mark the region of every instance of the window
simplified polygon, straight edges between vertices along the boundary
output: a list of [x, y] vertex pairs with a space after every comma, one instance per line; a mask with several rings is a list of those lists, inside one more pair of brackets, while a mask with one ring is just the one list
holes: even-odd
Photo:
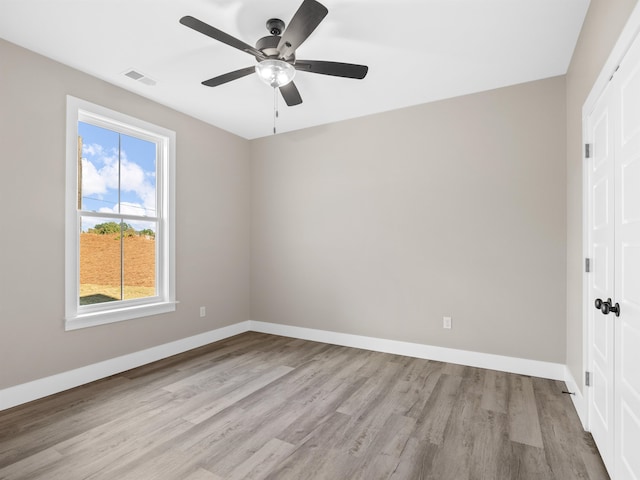
[[174, 205], [175, 133], [171, 131], [76, 98], [67, 96], [66, 274], [66, 330], [74, 329], [168, 312], [175, 310], [174, 251]]

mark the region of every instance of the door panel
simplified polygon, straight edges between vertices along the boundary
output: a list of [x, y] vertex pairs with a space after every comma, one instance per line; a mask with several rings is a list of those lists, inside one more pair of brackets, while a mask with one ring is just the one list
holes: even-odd
[[627, 223], [640, 221], [640, 205], [637, 201], [637, 195], [635, 191], [640, 187], [640, 157], [632, 159], [628, 164], [622, 166], [622, 207], [623, 207], [621, 220], [623, 224]]
[[626, 65], [620, 65], [628, 70], [620, 74], [617, 80], [620, 85], [620, 93], [622, 102], [621, 107], [621, 135], [623, 145], [627, 143], [632, 139], [638, 136], [640, 132], [640, 110], [637, 106], [637, 102], [640, 97], [640, 65], [629, 66], [629, 54], [634, 54], [630, 51], [625, 61]]
[[[604, 296], [606, 291], [612, 291], [613, 285], [609, 282], [613, 280], [607, 273], [612, 267], [612, 263], [609, 262], [609, 259], [612, 255], [612, 249], [605, 245], [594, 243], [592, 256], [593, 260], [593, 287]], [[593, 298], [600, 298], [596, 296]]]
[[611, 206], [609, 203], [609, 185], [612, 178], [604, 177], [599, 180], [593, 187], [593, 193], [592, 193], [594, 201], [593, 218], [593, 226], [594, 230], [606, 228], [610, 225], [609, 213], [612, 212]]
[[597, 414], [597, 421], [601, 422], [605, 431], [608, 426], [612, 425], [613, 421], [610, 417], [610, 413], [612, 410], [612, 406], [607, 394], [612, 388], [608, 374], [601, 370], [597, 362], [593, 366], [593, 384], [601, 387], [594, 390], [593, 397], [593, 413]]
[[[621, 359], [622, 357], [621, 381], [631, 394], [640, 399], [640, 370], [638, 367], [638, 350], [637, 346], [640, 345], [640, 331], [628, 325], [623, 325], [622, 332]], [[637, 445], [640, 447], [640, 441]]]
[[[608, 105], [599, 104], [592, 116], [593, 122], [591, 127], [593, 143], [593, 171], [601, 170], [602, 164], [609, 158], [610, 142], [609, 115]], [[605, 97], [610, 98], [608, 92], [605, 92]], [[604, 101], [601, 98], [600, 102]]]
[[[594, 354], [598, 355], [599, 359], [594, 365], [594, 373], [600, 370], [600, 374], [606, 381], [610, 374], [609, 370], [601, 367], [602, 363], [606, 365], [608, 358], [612, 357], [611, 346], [614, 337], [611, 334], [608, 322], [604, 321], [596, 321], [593, 326], [594, 338], [593, 340]], [[602, 380], [598, 379], [598, 381], [594, 380], [594, 384], [598, 384]], [[603, 383], [602, 383], [603, 388], [608, 387]], [[603, 394], [605, 392], [597, 392]]]
[[636, 245], [626, 245], [622, 247], [621, 255], [622, 273], [622, 287], [616, 298], [618, 302], [623, 299], [628, 308], [631, 304], [636, 308], [640, 308], [640, 244]]
[[623, 401], [621, 405], [622, 406], [621, 417], [622, 430], [621, 435], [621, 445], [620, 464], [619, 471], [625, 472], [624, 476], [618, 475], [619, 478], [626, 478], [630, 480], [638, 480], [637, 472], [640, 472], [640, 457], [638, 454], [638, 447], [640, 444], [640, 420], [633, 410], [633, 408]]
[[589, 349], [589, 369], [592, 373], [593, 379], [589, 400], [590, 429], [599, 449], [604, 462], [610, 470], [613, 465], [614, 415], [613, 393], [614, 389], [614, 326], [610, 315], [606, 316], [593, 306], [596, 298], [606, 301], [609, 297], [613, 298], [614, 286], [614, 173], [613, 127], [611, 123], [615, 117], [611, 107], [611, 90], [607, 89], [589, 118], [589, 133], [593, 147], [593, 157], [589, 171], [590, 205], [589, 248], [593, 266], [589, 279], [589, 302], [587, 306], [590, 344]]

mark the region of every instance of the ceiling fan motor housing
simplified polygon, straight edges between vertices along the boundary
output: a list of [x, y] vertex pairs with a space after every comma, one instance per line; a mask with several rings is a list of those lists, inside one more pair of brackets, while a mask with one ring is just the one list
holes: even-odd
[[[281, 37], [278, 35], [271, 35], [260, 38], [256, 43], [256, 49], [257, 49], [264, 53], [267, 57], [271, 57], [275, 58], [279, 56], [279, 52], [277, 48]], [[291, 61], [295, 59], [295, 53], [285, 58], [282, 59], [286, 61]]]

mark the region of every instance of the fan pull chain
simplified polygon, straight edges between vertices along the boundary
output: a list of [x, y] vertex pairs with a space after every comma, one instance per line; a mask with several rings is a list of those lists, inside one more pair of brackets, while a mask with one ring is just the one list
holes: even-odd
[[278, 98], [277, 92], [277, 88], [275, 87], [273, 88], [274, 94], [274, 108], [273, 129], [273, 133], [275, 136], [276, 132], [276, 119], [277, 119], [279, 115], [278, 108], [278, 102], [277, 98]]

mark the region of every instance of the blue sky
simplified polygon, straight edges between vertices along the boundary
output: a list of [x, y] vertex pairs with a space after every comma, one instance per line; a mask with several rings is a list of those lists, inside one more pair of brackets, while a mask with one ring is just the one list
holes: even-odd
[[[88, 211], [130, 214], [148, 216], [156, 216], [156, 147], [155, 143], [122, 134], [83, 122], [78, 122], [78, 133], [82, 138], [83, 143], [82, 160], [82, 209]], [[87, 217], [83, 222], [83, 230], [105, 220], [101, 219], [95, 221]], [[145, 225], [134, 225], [135, 229], [150, 228], [145, 221]], [[120, 202], [118, 198], [118, 174], [120, 174]], [[120, 156], [117, 155], [120, 140]]]

